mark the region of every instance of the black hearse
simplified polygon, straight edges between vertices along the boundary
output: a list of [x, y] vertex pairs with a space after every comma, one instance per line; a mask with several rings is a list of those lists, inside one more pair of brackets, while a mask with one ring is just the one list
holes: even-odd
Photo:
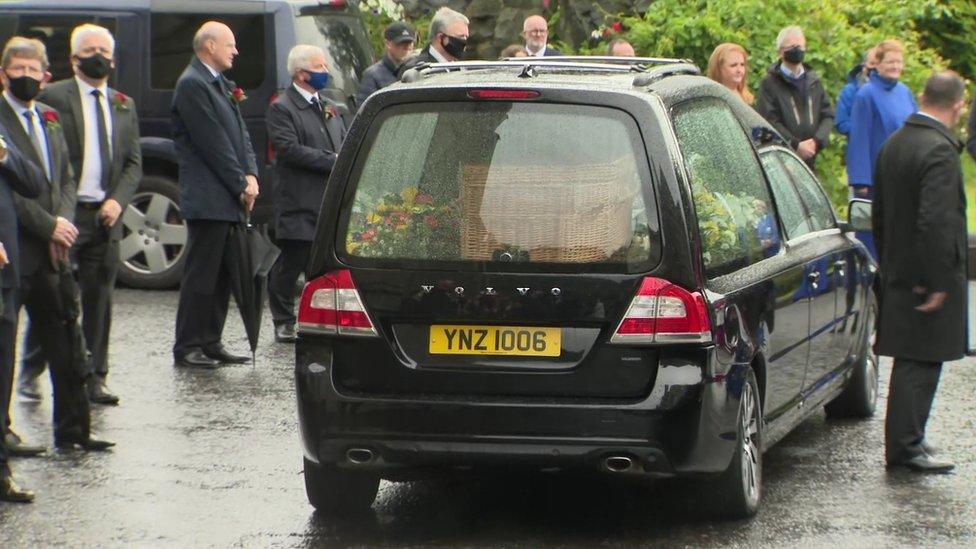
[[839, 223], [815, 176], [756, 113], [685, 61], [657, 59], [566, 58], [426, 65], [367, 100], [351, 129], [328, 186], [300, 308], [295, 372], [308, 499], [319, 510], [351, 511], [371, 505], [380, 479], [408, 479], [424, 468], [475, 468], [500, 464], [550, 470], [583, 468], [628, 477], [698, 477], [710, 483], [703, 497], [719, 516], [743, 517], [755, 514], [761, 499], [762, 453], [823, 404], [831, 416], [871, 416], [877, 395], [877, 363], [869, 345], [874, 304], [870, 287], [876, 268], [847, 223]]

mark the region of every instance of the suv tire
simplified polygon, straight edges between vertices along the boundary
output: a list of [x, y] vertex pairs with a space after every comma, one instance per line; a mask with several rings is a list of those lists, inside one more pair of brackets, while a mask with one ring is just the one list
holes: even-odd
[[854, 367], [853, 372], [843, 392], [824, 406], [827, 417], [831, 419], [854, 418], [867, 418], [873, 416], [876, 409], [879, 387], [879, 365], [878, 358], [872, 348], [871, 335], [874, 329], [877, 310], [877, 305], [873, 302], [868, 309], [868, 318], [866, 324], [865, 334], [862, 340], [860, 357]]
[[743, 519], [753, 516], [757, 512], [761, 498], [762, 458], [762, 415], [758, 387], [753, 370], [749, 367], [745, 373], [737, 416], [737, 430], [736, 447], [730, 465], [722, 475], [714, 481], [713, 490], [706, 491], [714, 506], [713, 513], [716, 517], [730, 519]]
[[179, 187], [177, 182], [167, 177], [156, 175], [145, 175], [142, 180], [132, 200], [122, 214], [123, 232], [120, 248], [120, 266], [118, 276], [119, 281], [129, 287], [149, 289], [171, 288], [178, 285], [183, 271], [187, 238], [187, 229], [179, 208]]
[[331, 464], [316, 464], [305, 457], [304, 462], [304, 476], [307, 496], [310, 504], [319, 512], [331, 514], [349, 514], [367, 511], [371, 506], [378, 491], [379, 477], [370, 473], [342, 470]]

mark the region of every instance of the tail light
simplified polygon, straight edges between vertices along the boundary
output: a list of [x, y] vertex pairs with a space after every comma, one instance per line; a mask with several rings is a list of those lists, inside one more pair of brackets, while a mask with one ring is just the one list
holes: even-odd
[[665, 344], [674, 343], [707, 343], [713, 340], [704, 297], [698, 292], [690, 292], [665, 280], [645, 276], [637, 293], [611, 339], [613, 343]]
[[366, 312], [359, 294], [348, 270], [341, 270], [328, 273], [307, 283], [302, 293], [298, 316], [298, 329], [299, 333], [364, 336], [374, 336], [378, 335]]
[[466, 92], [469, 98], [479, 100], [526, 100], [539, 98], [540, 94], [538, 91], [530, 90], [515, 90], [493, 89], [480, 89]]

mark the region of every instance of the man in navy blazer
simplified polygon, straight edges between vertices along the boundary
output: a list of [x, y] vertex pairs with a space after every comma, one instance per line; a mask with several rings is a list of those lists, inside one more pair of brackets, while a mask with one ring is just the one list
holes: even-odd
[[[14, 323], [16, 291], [19, 280], [19, 254], [17, 220], [12, 192], [16, 192], [27, 198], [37, 198], [46, 187], [44, 172], [39, 167], [23, 157], [13, 144], [5, 138], [6, 130], [0, 122], [0, 358], [0, 387], [6, 387], [12, 379], [13, 374], [15, 334], [16, 329]], [[4, 437], [0, 436], [0, 501], [31, 502], [34, 494], [14, 484], [8, 462], [9, 452], [4, 441]], [[5, 425], [9, 393], [0, 390], [0, 426]]]
[[174, 137], [180, 166], [181, 210], [188, 227], [187, 255], [182, 279], [173, 351], [176, 366], [214, 368], [220, 363], [245, 363], [250, 357], [230, 354], [220, 341], [230, 299], [229, 274], [225, 259], [231, 225], [244, 220], [258, 194], [257, 167], [251, 141], [238, 105], [245, 97], [243, 91], [221, 74], [232, 67], [237, 51], [234, 33], [225, 24], [210, 21], [200, 27], [193, 39], [194, 58], [177, 81], [172, 106]]

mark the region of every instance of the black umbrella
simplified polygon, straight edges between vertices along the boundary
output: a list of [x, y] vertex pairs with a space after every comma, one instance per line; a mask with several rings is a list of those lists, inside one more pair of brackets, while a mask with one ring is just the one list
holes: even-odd
[[265, 225], [253, 226], [249, 220], [235, 224], [231, 228], [228, 245], [226, 249], [228, 265], [231, 273], [231, 289], [241, 315], [252, 353], [252, 364], [258, 342], [262, 315], [265, 298], [267, 277], [280, 251], [270, 239]]
[[58, 339], [66, 344], [66, 348], [60, 351], [66, 352], [75, 372], [81, 380], [86, 379], [92, 372], [90, 357], [87, 347], [80, 320], [81, 314], [80, 290], [70, 264], [63, 260], [57, 262], [55, 272], [57, 293], [53, 296], [54, 306], [60, 323], [64, 330], [62, 336], [66, 341]]

